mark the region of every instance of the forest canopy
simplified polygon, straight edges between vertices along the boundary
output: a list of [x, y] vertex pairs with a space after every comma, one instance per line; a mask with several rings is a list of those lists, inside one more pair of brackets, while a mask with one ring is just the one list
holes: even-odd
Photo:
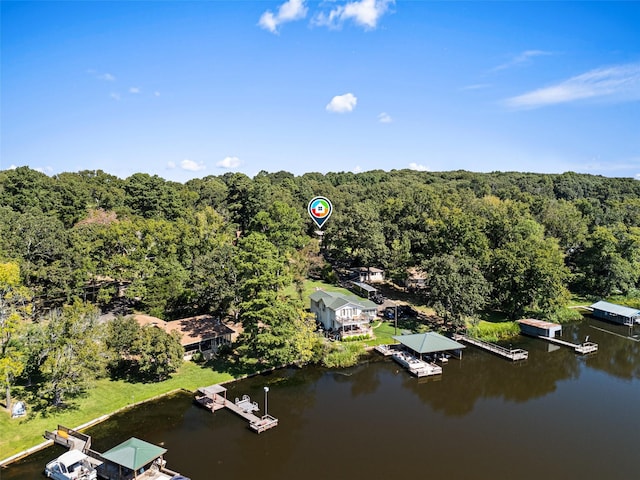
[[[378, 267], [386, 270], [388, 277], [401, 284], [410, 268], [426, 275], [425, 300], [446, 320], [455, 324], [488, 308], [514, 319], [532, 311], [549, 319], [567, 303], [571, 292], [600, 299], [613, 294], [637, 295], [640, 284], [640, 181], [572, 173], [565, 174], [438, 172], [404, 170], [294, 175], [287, 172], [260, 172], [253, 179], [239, 172], [194, 179], [182, 184], [139, 172], [123, 180], [99, 170], [49, 176], [26, 167], [0, 171], [0, 267], [0, 361], [3, 385], [9, 387], [14, 378], [35, 372], [49, 379], [53, 400], [62, 401], [65, 376], [58, 377], [50, 356], [33, 357], [29, 348], [47, 336], [57, 339], [62, 331], [95, 330], [95, 339], [105, 338], [101, 345], [83, 344], [69, 362], [78, 378], [88, 373], [83, 359], [96, 356], [95, 348], [108, 348], [110, 339], [95, 317], [123, 300], [135, 309], [168, 320], [204, 313], [239, 320], [245, 326], [237, 349], [245, 361], [270, 365], [310, 361], [319, 349], [306, 299], [301, 296], [303, 281], [311, 274], [333, 279], [332, 267]], [[331, 199], [334, 209], [320, 242], [306, 210], [309, 200], [318, 194]], [[144, 339], [131, 333], [138, 357], [144, 358], [142, 345], [170, 343], [170, 339]]]

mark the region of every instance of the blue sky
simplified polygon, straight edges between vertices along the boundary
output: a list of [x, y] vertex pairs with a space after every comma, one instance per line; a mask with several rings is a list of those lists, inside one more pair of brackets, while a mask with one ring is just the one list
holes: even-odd
[[1, 1], [1, 132], [0, 170], [25, 165], [52, 174], [98, 168], [123, 178], [140, 171], [179, 181], [238, 170], [252, 176], [261, 170], [295, 173], [384, 169], [559, 172], [572, 171], [613, 176], [640, 177], [640, 2], [499, 2], [351, 0], [322, 1], [211, 1], [45, 2]]

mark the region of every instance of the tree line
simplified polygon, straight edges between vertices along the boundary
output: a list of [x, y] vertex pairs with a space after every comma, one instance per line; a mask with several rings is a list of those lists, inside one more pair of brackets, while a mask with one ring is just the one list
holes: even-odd
[[[3, 386], [13, 378], [36, 374], [52, 382], [46, 366], [54, 361], [51, 352], [34, 359], [26, 355], [32, 328], [50, 329], [49, 338], [61, 338], [77, 329], [101, 328], [95, 313], [125, 301], [136, 309], [168, 320], [204, 313], [238, 318], [245, 328], [236, 348], [245, 363], [276, 364], [310, 361], [324, 348], [314, 332], [314, 320], [307, 314], [308, 299], [301, 298], [302, 282], [311, 274], [333, 278], [327, 260], [334, 266], [373, 266], [385, 269], [389, 277], [400, 283], [411, 266], [426, 274], [425, 298], [448, 322], [459, 322], [483, 309], [499, 310], [513, 319], [532, 311], [548, 319], [560, 314], [571, 292], [601, 298], [616, 293], [637, 296], [640, 279], [640, 181], [570, 173], [554, 175], [522, 173], [422, 172], [406, 170], [294, 175], [287, 172], [261, 172], [252, 178], [238, 172], [195, 179], [182, 184], [139, 172], [123, 180], [99, 170], [49, 176], [25, 167], [0, 172], [0, 262], [6, 271], [0, 279], [0, 361]], [[104, 353], [89, 352], [95, 345], [78, 344], [78, 357], [103, 358], [112, 370], [152, 368], [130, 362], [145, 358], [143, 345], [163, 343], [158, 339], [142, 339], [119, 323], [122, 333], [104, 330]], [[330, 198], [335, 209], [320, 243], [306, 211], [308, 201], [317, 194]], [[111, 340], [117, 336], [130, 339], [125, 343]]]

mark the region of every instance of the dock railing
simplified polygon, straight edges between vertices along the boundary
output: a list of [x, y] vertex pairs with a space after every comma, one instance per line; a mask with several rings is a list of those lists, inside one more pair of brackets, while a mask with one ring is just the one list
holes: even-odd
[[528, 351], [521, 349], [506, 348], [496, 344], [488, 342], [475, 338], [460, 334], [456, 334], [453, 338], [457, 341], [464, 341], [475, 346], [512, 360], [513, 361], [524, 360], [528, 359]]

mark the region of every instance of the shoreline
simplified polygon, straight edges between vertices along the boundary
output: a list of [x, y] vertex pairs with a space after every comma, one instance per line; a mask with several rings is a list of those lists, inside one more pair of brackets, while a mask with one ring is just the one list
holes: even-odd
[[[76, 427], [72, 427], [72, 429], [80, 432], [105, 421], [117, 414], [140, 405], [181, 392], [194, 394], [195, 392], [186, 388], [176, 388], [171, 390], [140, 401], [128, 404], [113, 411], [90, 420]], [[27, 449], [0, 460], [0, 469], [6, 468], [11, 464], [27, 457], [54, 444], [53, 440], [46, 440]], [[237, 381], [268, 373], [283, 368], [293, 367], [293, 365], [283, 365], [278, 367], [272, 367], [268, 369], [248, 374], [243, 375], [239, 377], [217, 383], [223, 385], [229, 384]]]

